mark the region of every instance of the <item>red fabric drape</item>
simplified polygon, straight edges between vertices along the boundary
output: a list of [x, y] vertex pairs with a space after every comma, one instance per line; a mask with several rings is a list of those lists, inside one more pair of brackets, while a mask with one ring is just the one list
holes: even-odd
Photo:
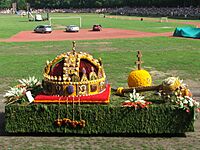
[[61, 96], [51, 95], [47, 95], [43, 94], [43, 93], [36, 96], [34, 102], [37, 103], [58, 103], [58, 102], [62, 103], [66, 103], [66, 101], [67, 99], [69, 103], [73, 103], [71, 102], [77, 103], [81, 102], [82, 103], [109, 103], [110, 93], [110, 86], [108, 83], [106, 86], [106, 89], [100, 93], [92, 95], [78, 96], [73, 96], [75, 97], [70, 96], [66, 97], [68, 96]]
[[63, 72], [64, 60], [63, 60], [59, 62], [52, 67], [54, 68], [51, 68], [50, 75], [53, 76], [62, 76], [63, 74]]

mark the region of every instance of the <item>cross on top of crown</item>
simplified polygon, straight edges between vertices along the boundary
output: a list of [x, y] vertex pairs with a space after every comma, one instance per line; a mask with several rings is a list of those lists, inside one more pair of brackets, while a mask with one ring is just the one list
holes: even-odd
[[73, 43], [73, 47], [72, 50], [74, 54], [75, 52], [76, 44], [74, 40], [72, 43]]
[[144, 62], [140, 59], [142, 58], [142, 54], [141, 51], [136, 51], [138, 52], [137, 56], [138, 60], [134, 63], [137, 65], [139, 71], [140, 69], [141, 71], [141, 64]]

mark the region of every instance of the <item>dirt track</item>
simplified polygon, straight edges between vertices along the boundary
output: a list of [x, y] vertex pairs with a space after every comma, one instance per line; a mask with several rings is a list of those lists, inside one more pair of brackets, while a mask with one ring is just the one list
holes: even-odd
[[[73, 40], [89, 40], [106, 39], [125, 38], [135, 38], [144, 37], [163, 36], [168, 36], [168, 37], [172, 36], [172, 32], [162, 33], [158, 33], [144, 32], [132, 30], [127, 30], [111, 28], [105, 28], [100, 32], [96, 32], [89, 29], [81, 29], [80, 32], [76, 33], [70, 32], [66, 32], [63, 30], [55, 30], [50, 34], [45, 34], [35, 33], [32, 31], [23, 31], [7, 39], [0, 39], [0, 42], [22, 42], [41, 41], [54, 41]], [[198, 22], [194, 22], [178, 21], [170, 19], [167, 21], [172, 22], [177, 22], [175, 23], [194, 25], [198, 27], [200, 27], [200, 23]], [[140, 18], [128, 17], [128, 18], [121, 16], [106, 16], [109, 18], [115, 18], [125, 20], [140, 20]], [[145, 18], [145, 20], [156, 22], [160, 20], [157, 19], [149, 18]]]
[[8, 39], [4, 39], [0, 40], [0, 41], [11, 42], [20, 42], [39, 41], [53, 41], [72, 40], [88, 40], [105, 39], [124, 38], [143, 37], [163, 36], [170, 36], [173, 34], [169, 32], [167, 33], [157, 33], [143, 32], [131, 30], [127, 30], [110, 28], [106, 28], [99, 32], [97, 31], [92, 31], [88, 29], [81, 29], [78, 33], [70, 32], [66, 32], [62, 30], [54, 30], [52, 33], [48, 34], [35, 33], [32, 31], [22, 31]]

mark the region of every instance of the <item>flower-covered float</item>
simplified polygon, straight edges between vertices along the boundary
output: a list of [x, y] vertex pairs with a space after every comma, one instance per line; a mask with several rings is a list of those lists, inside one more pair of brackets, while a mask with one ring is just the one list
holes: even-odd
[[104, 134], [122, 134], [126, 135], [129, 134], [133, 135], [138, 134], [180, 134], [194, 130], [193, 124], [195, 119], [196, 113], [199, 109], [199, 103], [193, 98], [191, 93], [183, 81], [176, 77], [170, 77], [166, 79], [159, 85], [152, 85], [152, 78], [148, 71], [142, 69], [141, 65], [142, 61], [141, 59], [142, 55], [139, 50], [136, 61], [137, 69], [132, 71], [128, 76], [128, 87], [120, 87], [116, 89], [112, 89], [111, 98], [110, 95], [110, 85], [107, 83], [105, 73], [101, 59], [94, 59], [89, 53], [79, 52], [75, 52], [75, 43], [73, 43], [73, 48], [71, 52], [64, 53], [58, 56], [53, 61], [47, 61], [43, 75], [44, 78], [41, 84], [35, 77], [30, 77], [26, 79], [19, 80], [20, 84], [14, 87], [10, 88], [4, 96], [6, 100], [5, 115], [6, 122], [5, 127], [5, 131], [9, 133], [63, 133], [67, 135], [72, 134]]
[[109, 84], [106, 84], [106, 77], [101, 59], [94, 59], [92, 55], [84, 52], [75, 52], [75, 41], [73, 44], [73, 50], [70, 52], [64, 53], [58, 56], [52, 61], [47, 61], [44, 71], [44, 79], [42, 83], [43, 89], [43, 93], [36, 96], [34, 102], [37, 103], [54, 103], [59, 102], [64, 103], [68, 102], [73, 103], [71, 102], [78, 103], [76, 102], [85, 103], [109, 103], [110, 89]]

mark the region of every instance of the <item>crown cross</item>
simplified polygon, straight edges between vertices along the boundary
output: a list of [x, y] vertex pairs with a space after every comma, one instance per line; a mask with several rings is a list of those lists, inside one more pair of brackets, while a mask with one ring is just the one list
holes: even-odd
[[141, 64], [144, 62], [140, 59], [142, 58], [142, 54], [141, 51], [136, 51], [138, 52], [137, 56], [138, 60], [134, 63], [137, 65], [139, 71], [140, 69], [141, 71]]
[[76, 44], [74, 40], [73, 42], [73, 48], [72, 49], [74, 55], [75, 53]]

